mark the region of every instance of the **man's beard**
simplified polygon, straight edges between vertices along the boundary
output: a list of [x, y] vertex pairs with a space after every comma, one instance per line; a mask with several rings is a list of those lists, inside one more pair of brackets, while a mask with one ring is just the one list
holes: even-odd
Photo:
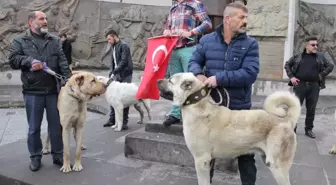
[[235, 30], [235, 33], [238, 34], [245, 33], [246, 31], [247, 24], [242, 25], [238, 30]]
[[40, 33], [44, 34], [48, 33], [48, 28], [46, 26], [45, 28], [41, 27], [40, 29]]
[[34, 27], [37, 32], [41, 34], [45, 34], [48, 33], [48, 29], [47, 26], [40, 26], [35, 23], [34, 22]]

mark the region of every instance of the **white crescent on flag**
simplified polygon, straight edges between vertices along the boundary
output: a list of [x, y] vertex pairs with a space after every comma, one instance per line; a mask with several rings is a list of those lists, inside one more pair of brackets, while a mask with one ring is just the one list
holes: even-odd
[[162, 50], [165, 54], [165, 57], [167, 57], [168, 53], [167, 49], [165, 45], [161, 45], [157, 47], [154, 51], [152, 55], [152, 60], [153, 68], [154, 72], [158, 71], [159, 67], [157, 63], [155, 64], [154, 65], [154, 60], [156, 55], [158, 51]]

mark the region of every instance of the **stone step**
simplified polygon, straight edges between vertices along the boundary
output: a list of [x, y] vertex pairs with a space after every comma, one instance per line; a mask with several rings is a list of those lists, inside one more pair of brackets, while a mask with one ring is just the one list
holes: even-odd
[[175, 125], [171, 125], [170, 127], [166, 127], [161, 123], [163, 122], [154, 121], [153, 122], [149, 122], [145, 124], [145, 130], [146, 132], [159, 133], [163, 133], [171, 135], [182, 136], [183, 136], [183, 128], [181, 124]]
[[[145, 132], [133, 132], [125, 137], [125, 141], [124, 150], [125, 157], [143, 160], [148, 161], [158, 162], [177, 165], [189, 167], [194, 167], [194, 160], [187, 146], [186, 146], [184, 138], [181, 136], [174, 135], [161, 133]], [[224, 172], [230, 173], [230, 174], [238, 172], [237, 164], [237, 160], [221, 159], [217, 159], [215, 169]]]

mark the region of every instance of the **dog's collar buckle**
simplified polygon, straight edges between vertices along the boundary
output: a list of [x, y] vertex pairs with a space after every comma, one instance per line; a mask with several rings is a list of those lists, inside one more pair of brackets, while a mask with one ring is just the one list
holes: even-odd
[[204, 86], [204, 87], [190, 95], [183, 104], [183, 106], [184, 106], [197, 103], [198, 102], [208, 95], [208, 94], [210, 90], [211, 89], [207, 86]]

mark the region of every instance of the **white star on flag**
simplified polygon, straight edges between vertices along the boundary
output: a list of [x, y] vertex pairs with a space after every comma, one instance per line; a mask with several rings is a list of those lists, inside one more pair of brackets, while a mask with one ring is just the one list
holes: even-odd
[[159, 66], [157, 64], [154, 66], [153, 67], [154, 72], [157, 72], [159, 70]]

